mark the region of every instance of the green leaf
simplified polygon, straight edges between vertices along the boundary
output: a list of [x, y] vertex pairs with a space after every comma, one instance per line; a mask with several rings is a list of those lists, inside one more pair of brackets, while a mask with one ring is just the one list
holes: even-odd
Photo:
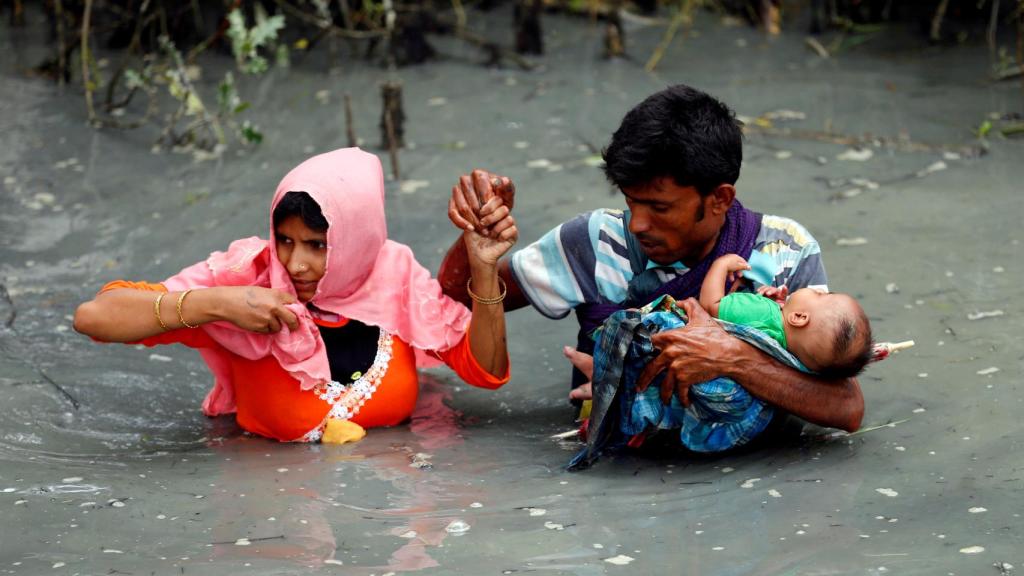
[[126, 69], [124, 73], [124, 79], [126, 88], [130, 90], [133, 89], [145, 87], [148, 83], [148, 79], [143, 77], [143, 75], [132, 69]]
[[989, 120], [984, 120], [979, 126], [976, 131], [977, 136], [980, 138], [985, 138], [990, 131], [992, 130], [993, 126]]
[[240, 132], [242, 137], [247, 143], [258, 144], [263, 141], [263, 134], [253, 125], [248, 120], [241, 125]]

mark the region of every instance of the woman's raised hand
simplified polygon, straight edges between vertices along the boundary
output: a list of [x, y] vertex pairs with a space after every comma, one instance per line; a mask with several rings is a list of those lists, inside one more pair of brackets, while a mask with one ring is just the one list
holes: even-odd
[[211, 289], [221, 291], [222, 311], [220, 315], [222, 319], [230, 322], [243, 329], [258, 333], [266, 334], [277, 333], [286, 325], [291, 330], [298, 329], [298, 320], [295, 314], [284, 306], [297, 302], [296, 298], [290, 294], [276, 289], [252, 286], [238, 286], [236, 287], [223, 287]]

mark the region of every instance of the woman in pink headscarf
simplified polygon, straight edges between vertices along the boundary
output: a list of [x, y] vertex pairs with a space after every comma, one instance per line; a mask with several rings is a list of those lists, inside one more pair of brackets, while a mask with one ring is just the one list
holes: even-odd
[[480, 199], [478, 229], [464, 233], [472, 270], [470, 288], [475, 300], [471, 311], [442, 294], [439, 285], [417, 261], [408, 247], [386, 239], [383, 174], [379, 160], [373, 155], [351, 147], [313, 157], [292, 170], [279, 184], [271, 205], [270, 239], [245, 238], [159, 284], [118, 280], [107, 284], [94, 299], [79, 306], [74, 317], [76, 330], [104, 342], [140, 343], [150, 346], [177, 342], [199, 350], [214, 376], [214, 385], [202, 405], [207, 416], [235, 413], [240, 426], [253, 433], [283, 441], [345, 442], [362, 438], [365, 428], [398, 424], [409, 418], [417, 398], [417, 367], [445, 362], [471, 385], [494, 389], [509, 381], [509, 367], [502, 300], [506, 291], [496, 274], [496, 263], [519, 237], [514, 220], [499, 198]]

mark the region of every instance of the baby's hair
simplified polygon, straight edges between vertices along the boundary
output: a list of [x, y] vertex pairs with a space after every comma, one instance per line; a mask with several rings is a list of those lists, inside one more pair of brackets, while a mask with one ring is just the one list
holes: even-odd
[[869, 319], [861, 307], [854, 301], [856, 312], [852, 318], [844, 315], [837, 315], [835, 319], [835, 333], [833, 341], [833, 362], [819, 370], [820, 375], [829, 379], [849, 378], [854, 377], [861, 373], [873, 357], [873, 339]]

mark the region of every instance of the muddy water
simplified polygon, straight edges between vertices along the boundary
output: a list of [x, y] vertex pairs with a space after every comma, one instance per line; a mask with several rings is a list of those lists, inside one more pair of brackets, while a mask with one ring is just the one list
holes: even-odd
[[[481, 166], [511, 175], [520, 186], [516, 209], [525, 242], [584, 209], [621, 206], [592, 159], [631, 104], [668, 83], [687, 82], [711, 91], [751, 118], [782, 108], [803, 113], [804, 119], [776, 121], [776, 127], [906, 139], [933, 145], [925, 150], [876, 146], [867, 160], [841, 160], [845, 145], [751, 132], [739, 192], [747, 207], [800, 219], [821, 241], [833, 287], [860, 297], [881, 340], [915, 339], [917, 347], [870, 369], [863, 380], [867, 406], [864, 428], [893, 423], [852, 436], [812, 428], [802, 437], [756, 453], [699, 460], [630, 457], [604, 461], [585, 474], [562, 470], [575, 447], [547, 438], [571, 427], [561, 346], [572, 341], [573, 326], [524, 311], [509, 316], [514, 380], [497, 393], [470, 389], [443, 370], [425, 375], [421, 402], [410, 426], [375, 431], [355, 446], [280, 445], [241, 434], [231, 419], [206, 420], [198, 410], [210, 378], [197, 355], [187, 350], [94, 345], [69, 329], [73, 307], [111, 278], [161, 279], [243, 235], [265, 234], [267, 202], [278, 179], [304, 156], [344, 144], [341, 93], [353, 94], [357, 132], [372, 150], [377, 144], [377, 86], [388, 74], [353, 60], [330, 66], [316, 57], [243, 86], [267, 141], [260, 147], [199, 164], [186, 155], [150, 152], [155, 131], [96, 131], [86, 126], [80, 94], [23, 77], [18, 68], [41, 57], [37, 32], [2, 31], [0, 269], [9, 299], [0, 298], [0, 359], [0, 573], [292, 574], [315, 568], [352, 574], [403, 572], [487, 574], [539, 571], [556, 574], [650, 573], [663, 566], [685, 574], [987, 574], [997, 562], [1023, 569], [1024, 460], [1020, 447], [1024, 314], [1019, 297], [1024, 144], [993, 138], [988, 155], [971, 157], [972, 129], [991, 113], [1022, 112], [1020, 86], [987, 83], [984, 47], [918, 49], [902, 32], [831, 60], [817, 59], [796, 35], [772, 41], [705, 16], [694, 35], [672, 45], [656, 74], [647, 75], [636, 61], [606, 62], [599, 57], [600, 32], [577, 20], [549, 19], [548, 54], [537, 71], [480, 69], [473, 49], [440, 41], [443, 62], [402, 71], [410, 146], [401, 156], [404, 182], [388, 182], [389, 232], [434, 270], [453, 236], [444, 215], [447, 190], [459, 172]], [[631, 29], [630, 52], [643, 62], [662, 30]]]

